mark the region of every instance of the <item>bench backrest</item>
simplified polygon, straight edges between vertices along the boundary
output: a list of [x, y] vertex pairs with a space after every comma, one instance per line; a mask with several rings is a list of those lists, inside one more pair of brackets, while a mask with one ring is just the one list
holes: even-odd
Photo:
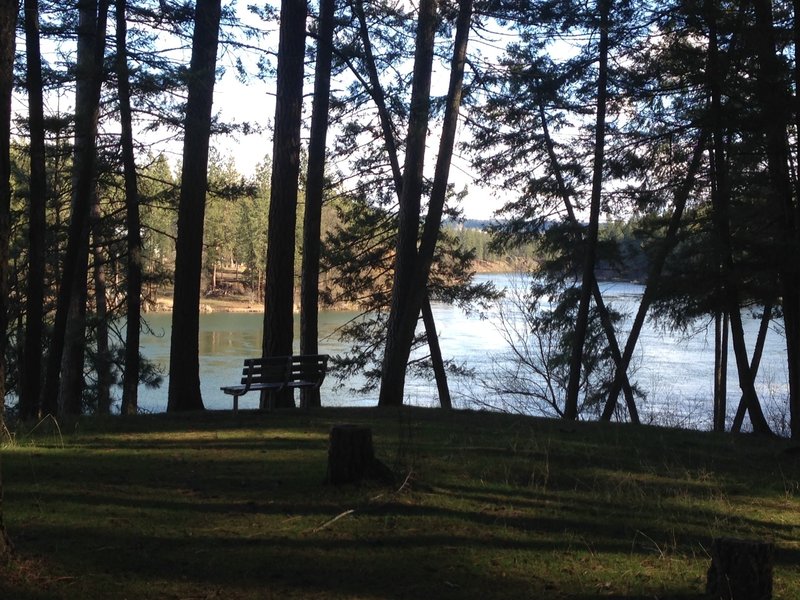
[[329, 357], [326, 353], [321, 355], [297, 355], [291, 357], [291, 369], [289, 377], [289, 382], [307, 382], [314, 383], [318, 386], [321, 385], [325, 377]]
[[241, 383], [248, 386], [254, 384], [286, 382], [291, 371], [291, 362], [288, 357], [284, 356], [273, 357], [246, 359], [244, 361]]

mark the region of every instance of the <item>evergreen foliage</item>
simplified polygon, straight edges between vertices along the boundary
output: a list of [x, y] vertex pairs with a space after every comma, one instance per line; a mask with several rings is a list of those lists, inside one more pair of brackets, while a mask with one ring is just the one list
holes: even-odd
[[[331, 82], [327, 162], [315, 175], [314, 194], [322, 193], [321, 234], [283, 246], [295, 264], [321, 250], [320, 301], [356, 307], [363, 316], [342, 331], [353, 350], [338, 360], [344, 374], [364, 371], [376, 386], [395, 277], [426, 297], [482, 310], [496, 292], [470, 282], [477, 261], [532, 269], [538, 287], [526, 302], [535, 331], [554, 336], [560, 359], [569, 342], [590, 357], [572, 365], [573, 380], [583, 381], [580, 404], [593, 416], [607, 395], [601, 417], [635, 418], [635, 403], [628, 392], [626, 409], [617, 408], [617, 389], [625, 390], [637, 333], [622, 341], [596, 287], [598, 278], [642, 281], [647, 287], [634, 329], [650, 316], [667, 328], [692, 329], [705, 322], [728, 320], [741, 387], [749, 389], [758, 363], [740, 334], [740, 312], [769, 316], [786, 337], [792, 431], [800, 436], [800, 312], [797, 257], [800, 240], [797, 176], [800, 36], [793, 4], [758, 0], [750, 4], [725, 1], [648, 3], [620, 0], [586, 3], [515, 0], [477, 4], [469, 19], [473, 40], [465, 60], [462, 150], [472, 157], [476, 174], [507, 200], [494, 219], [475, 228], [458, 216], [461, 194], [446, 186], [445, 220], [439, 228], [434, 172], [421, 169], [418, 190], [403, 189], [412, 180], [402, 158], [414, 146], [429, 157], [450, 105], [439, 82], [454, 71], [454, 39], [467, 3], [444, 0], [425, 6], [434, 86], [423, 111], [412, 99], [419, 9], [413, 5], [358, 1], [335, 4], [330, 65], [322, 69]], [[19, 415], [29, 419], [49, 411], [106, 410], [121, 375], [126, 293], [135, 288], [126, 241], [128, 198], [119, 123], [123, 116], [121, 82], [128, 80], [142, 243], [142, 307], [150, 310], [175, 281], [179, 186], [174, 175], [182, 170], [154, 140], [181, 140], [186, 116], [195, 2], [131, 0], [108, 7], [126, 25], [124, 42], [101, 24], [93, 53], [107, 42], [96, 68], [100, 94], [96, 136], [72, 101], [87, 73], [85, 51], [77, 55], [78, 8], [42, 0], [24, 2], [25, 49], [18, 48], [14, 74], [19, 93], [30, 105], [16, 115], [9, 138], [12, 150], [6, 341], [6, 386], [19, 400]], [[267, 157], [251, 180], [241, 175], [233, 158], [212, 153], [202, 227], [199, 280], [203, 294], [245, 294], [260, 300], [264, 290], [271, 183], [272, 159]], [[245, 23], [231, 4], [220, 13], [218, 77], [225, 70], [274, 81], [276, 7], [251, 8]], [[87, 355], [67, 369], [59, 360], [51, 367], [88, 383], [76, 402], [67, 391], [81, 386], [62, 382], [62, 405], [53, 402], [52, 388], [41, 405], [37, 359], [56, 356], [66, 309], [57, 291], [74, 285], [89, 325], [70, 342]], [[436, 247], [424, 289], [396, 274], [398, 251], [409, 256]], [[93, 136], [96, 194], [77, 193], [81, 160], [72, 141]], [[321, 26], [318, 6], [312, 4], [304, 74], [308, 84]], [[212, 114], [208, 136], [241, 135], [267, 123], [228, 123]], [[71, 204], [95, 201], [90, 238], [78, 237]], [[301, 215], [306, 191], [302, 180], [284, 222]], [[426, 363], [423, 334], [414, 336], [412, 366]], [[136, 380], [158, 381], [158, 374], [144, 364]], [[412, 117], [424, 145], [406, 139]], [[419, 191], [419, 209], [398, 204]], [[395, 312], [417, 302], [396, 295]], [[577, 329], [586, 307], [586, 342]], [[745, 400], [756, 420], [759, 398]], [[297, 278], [299, 269], [286, 267], [287, 278]], [[35, 42], [47, 51], [37, 60]], [[576, 296], [583, 308], [572, 313]]]

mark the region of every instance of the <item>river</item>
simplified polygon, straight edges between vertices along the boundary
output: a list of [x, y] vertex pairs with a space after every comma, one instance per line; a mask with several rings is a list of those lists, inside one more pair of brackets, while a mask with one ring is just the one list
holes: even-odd
[[[662, 424], [709, 428], [713, 382], [714, 343], [713, 330], [701, 329], [689, 337], [666, 332], [648, 323], [643, 330], [634, 360], [637, 366], [634, 378], [648, 396], [640, 405], [641, 419]], [[450, 378], [450, 384], [455, 406], [503, 408], [503, 401], [482, 387], [481, 381], [492, 380], [493, 364], [510, 360], [508, 344], [496, 326], [496, 315], [490, 314], [483, 318], [443, 303], [433, 307], [443, 355], [475, 371], [475, 378]], [[200, 369], [203, 400], [207, 409], [230, 409], [232, 400], [218, 388], [237, 382], [243, 358], [260, 355], [263, 315], [256, 313], [210, 313], [200, 315]], [[766, 410], [778, 422], [785, 413], [787, 382], [784, 337], [773, 329], [768, 334], [757, 386]], [[142, 335], [142, 354], [160, 366], [165, 375], [168, 371], [170, 315], [166, 312], [145, 315], [153, 333]], [[325, 311], [320, 314], [320, 351], [334, 355], [344, 353], [347, 347], [336, 338], [336, 329], [356, 315], [346, 311]], [[363, 395], [350, 392], [347, 386], [336, 389], [336, 379], [329, 375], [322, 388], [322, 404], [332, 406], [374, 406], [378, 393]], [[641, 285], [626, 283], [603, 283], [602, 287], [606, 301], [630, 315], [635, 311], [643, 289]], [[433, 407], [438, 404], [435, 383], [424, 379], [411, 378], [406, 385], [407, 403]], [[165, 411], [167, 384], [165, 380], [159, 389], [140, 388], [140, 409], [151, 412]], [[479, 281], [493, 280], [498, 288], [511, 288], [522, 281], [518, 276], [493, 274], [476, 276]], [[731, 353], [728, 388], [731, 413], [738, 403], [739, 391]], [[758, 320], [745, 318], [748, 349], [752, 349], [758, 327]], [[240, 407], [257, 407], [257, 393], [240, 397]], [[623, 326], [619, 344], [623, 345], [627, 334]], [[300, 324], [295, 320], [296, 340]]]

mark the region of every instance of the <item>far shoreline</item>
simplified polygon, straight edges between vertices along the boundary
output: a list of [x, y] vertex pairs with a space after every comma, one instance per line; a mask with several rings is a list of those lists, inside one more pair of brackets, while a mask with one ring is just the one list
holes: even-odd
[[[263, 302], [256, 299], [250, 294], [227, 294], [216, 296], [202, 296], [200, 300], [200, 314], [219, 313], [254, 313], [263, 312], [264, 308]], [[496, 261], [480, 260], [474, 261], [473, 266], [475, 274], [505, 274], [530, 270], [531, 265], [529, 260], [509, 257], [508, 259]], [[157, 291], [155, 300], [144, 303], [146, 307], [144, 313], [170, 313], [173, 309], [173, 299], [170, 288]], [[354, 310], [353, 305], [325, 307], [325, 310]], [[299, 304], [295, 304], [295, 313], [299, 313]]]

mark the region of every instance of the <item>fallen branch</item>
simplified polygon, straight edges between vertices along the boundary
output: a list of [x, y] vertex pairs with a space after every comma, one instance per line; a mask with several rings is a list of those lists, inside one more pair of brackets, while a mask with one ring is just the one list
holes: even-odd
[[328, 527], [337, 521], [347, 516], [355, 513], [357, 509], [350, 509], [343, 512], [314, 529], [311, 531], [315, 533], [320, 531]]

